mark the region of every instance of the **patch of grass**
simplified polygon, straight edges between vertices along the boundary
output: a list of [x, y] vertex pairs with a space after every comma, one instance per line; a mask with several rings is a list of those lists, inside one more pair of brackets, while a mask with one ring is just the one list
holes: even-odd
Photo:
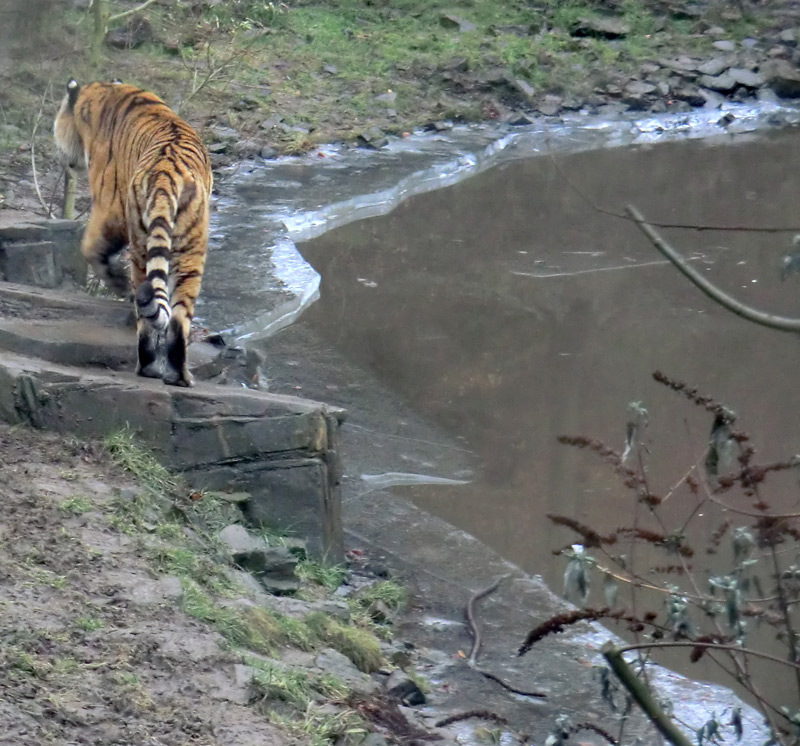
[[302, 580], [320, 585], [329, 591], [334, 591], [343, 583], [347, 576], [347, 569], [342, 565], [327, 566], [315, 561], [304, 559], [299, 562], [295, 569], [295, 575]]
[[356, 711], [349, 708], [345, 708], [337, 712], [330, 712], [310, 704], [301, 717], [292, 718], [271, 714], [271, 720], [281, 725], [284, 729], [309, 746], [328, 746], [332, 743], [360, 743], [369, 730], [364, 720]]
[[407, 603], [408, 599], [408, 589], [397, 581], [391, 580], [377, 581], [366, 587], [358, 593], [355, 600], [361, 606], [367, 608], [377, 601], [380, 601], [388, 606], [392, 610], [397, 610]]
[[308, 707], [315, 695], [340, 699], [347, 696], [349, 689], [340, 679], [328, 674], [319, 675], [306, 670], [289, 667], [276, 662], [262, 659], [245, 653], [242, 660], [254, 670], [253, 683], [265, 698], [287, 702], [302, 711]]
[[38, 566], [28, 566], [27, 569], [29, 575], [34, 583], [57, 589], [63, 589], [67, 587], [68, 582], [66, 576], [59, 575], [48, 569]]
[[306, 617], [306, 621], [309, 627], [319, 639], [346, 656], [363, 672], [371, 673], [380, 669], [384, 661], [378, 640], [372, 632], [353, 626], [346, 625], [320, 612], [314, 612]]
[[95, 506], [88, 498], [80, 496], [74, 496], [64, 499], [59, 503], [59, 507], [63, 512], [74, 515], [81, 515], [92, 510]]
[[85, 632], [91, 632], [105, 627], [105, 623], [101, 619], [94, 617], [86, 617], [82, 616], [75, 620], [75, 626], [79, 629]]
[[184, 576], [181, 580], [183, 591], [181, 602], [181, 608], [192, 617], [213, 625], [232, 646], [248, 649], [263, 654], [272, 654], [280, 643], [285, 641], [283, 630], [273, 615], [265, 609], [257, 607], [247, 607], [239, 609], [228, 607], [219, 603], [195, 581]]
[[138, 442], [133, 432], [129, 429], [123, 429], [111, 434], [105, 439], [104, 444], [113, 461], [135, 476], [143, 485], [153, 492], [160, 495], [169, 495], [177, 492], [177, 481], [166, 468], [162, 466], [152, 452]]

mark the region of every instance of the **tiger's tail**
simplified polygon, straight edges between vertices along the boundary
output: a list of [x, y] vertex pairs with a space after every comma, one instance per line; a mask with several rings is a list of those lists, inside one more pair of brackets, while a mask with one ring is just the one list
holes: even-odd
[[172, 251], [172, 236], [174, 225], [172, 217], [172, 204], [167, 204], [162, 207], [157, 199], [152, 212], [155, 216], [150, 220], [146, 244], [146, 279], [140, 284], [136, 294], [136, 302], [139, 314], [154, 330], [161, 331], [166, 330], [172, 315], [171, 310], [169, 281], [170, 271], [170, 258]]

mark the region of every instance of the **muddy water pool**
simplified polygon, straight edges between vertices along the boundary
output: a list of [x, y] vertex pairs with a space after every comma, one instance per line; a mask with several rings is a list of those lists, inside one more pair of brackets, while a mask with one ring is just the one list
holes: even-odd
[[[565, 514], [603, 533], [631, 524], [636, 504], [602, 460], [556, 442], [559, 434], [586, 435], [623, 450], [629, 402], [639, 401], [649, 411], [647, 477], [653, 493], [670, 496], [660, 510], [668, 527], [679, 527], [692, 515], [693, 564], [700, 579], [716, 570], [702, 549], [723, 518], [719, 508], [701, 507], [681, 479], [703, 455], [711, 418], [653, 380], [654, 370], [685, 381], [733, 408], [757, 447], [760, 461], [779, 460], [800, 452], [800, 343], [795, 336], [757, 327], [712, 304], [661, 258], [635, 226], [596, 208], [619, 213], [631, 201], [652, 221], [705, 225], [800, 226], [800, 133], [790, 132], [541, 156], [506, 163], [445, 189], [409, 198], [388, 214], [350, 223], [298, 246], [303, 256], [321, 276], [320, 300], [310, 306], [297, 323], [263, 343], [274, 390], [300, 393], [347, 406], [351, 414], [344, 441], [350, 459], [346, 492], [371, 490], [370, 478], [393, 482], [419, 505], [475, 535], [530, 572], [542, 574], [553, 588], [561, 589], [564, 563], [551, 552], [576, 540], [575, 534], [550, 524], [547, 513]], [[709, 278], [745, 302], [782, 315], [800, 315], [800, 277], [780, 281], [781, 256], [790, 249], [793, 233], [666, 230], [662, 233]], [[764, 496], [785, 508], [796, 507], [800, 491], [795, 478], [768, 481]], [[642, 571], [649, 562], [670, 563], [635, 548]], [[414, 484], [417, 473], [436, 477], [438, 484]], [[660, 530], [640, 509], [641, 525]], [[317, 369], [308, 369], [309, 350]]]

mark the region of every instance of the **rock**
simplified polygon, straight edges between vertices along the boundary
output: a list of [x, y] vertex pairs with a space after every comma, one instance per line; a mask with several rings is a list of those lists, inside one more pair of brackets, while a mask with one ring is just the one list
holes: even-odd
[[435, 122], [430, 122], [423, 126], [423, 131], [434, 132], [443, 132], [452, 129], [452, 125], [450, 122], [442, 121], [433, 121]]
[[781, 42], [790, 46], [797, 46], [798, 38], [798, 33], [796, 28], [788, 28], [783, 30], [778, 34], [778, 38]]
[[477, 26], [473, 23], [456, 15], [450, 14], [442, 14], [439, 19], [440, 25], [449, 29], [456, 29], [461, 33], [472, 31], [476, 30]]
[[699, 107], [704, 106], [707, 100], [695, 86], [682, 86], [674, 90], [673, 93], [674, 98], [678, 100], [686, 103], [693, 107]]
[[378, 686], [372, 678], [358, 669], [347, 656], [331, 648], [326, 648], [316, 655], [315, 665], [324, 671], [329, 673], [345, 682], [356, 694], [367, 695], [377, 692]]
[[716, 123], [720, 126], [727, 127], [735, 121], [736, 117], [732, 113], [728, 112], [720, 118]]
[[734, 79], [738, 84], [748, 88], [758, 88], [764, 85], [765, 81], [764, 77], [758, 73], [747, 69], [739, 68], [730, 68], [727, 74], [734, 78]]
[[614, 39], [623, 37], [630, 33], [630, 26], [620, 19], [609, 17], [593, 16], [595, 17], [581, 17], [574, 23], [571, 29], [571, 35], [579, 37], [593, 37], [609, 39]]
[[314, 607], [320, 611], [343, 622], [349, 622], [351, 618], [351, 612], [350, 607], [346, 602], [330, 599], [315, 604]]
[[536, 26], [521, 24], [515, 25], [490, 25], [487, 31], [494, 36], [505, 35], [512, 35], [520, 37], [525, 37], [537, 33], [539, 29]]
[[155, 41], [156, 38], [152, 26], [146, 17], [135, 15], [129, 19], [123, 27], [111, 30], [107, 33], [104, 41], [107, 46], [119, 49], [133, 49], [138, 47], [145, 43]]
[[192, 371], [197, 379], [210, 381], [214, 383], [239, 387], [243, 386], [253, 389], [264, 389], [262, 368], [264, 363], [264, 356], [255, 349], [224, 345], [219, 349], [214, 357], [198, 366]]
[[251, 111], [260, 107], [261, 103], [258, 99], [252, 96], [245, 95], [236, 102], [231, 108], [236, 111]]
[[735, 78], [728, 73], [715, 76], [703, 75], [697, 80], [698, 84], [713, 91], [718, 91], [724, 93], [730, 93], [736, 88], [737, 82]]
[[376, 101], [389, 105], [394, 104], [397, 98], [397, 93], [390, 90], [375, 97]]
[[528, 101], [530, 101], [534, 98], [535, 92], [534, 88], [528, 82], [521, 78], [514, 77], [509, 75], [504, 78], [510, 88]]
[[385, 685], [387, 693], [391, 696], [397, 699], [405, 705], [412, 706], [425, 704], [427, 700], [424, 694], [416, 683], [401, 669], [396, 669], [389, 677]]
[[774, 91], [780, 98], [796, 98], [800, 97], [800, 71], [785, 60], [773, 60], [766, 63], [762, 68], [762, 72], [770, 89]]
[[388, 139], [382, 131], [377, 126], [370, 129], [359, 133], [357, 137], [357, 142], [360, 147], [377, 150], [387, 145], [388, 143]]
[[721, 51], [728, 52], [732, 52], [736, 50], [736, 45], [733, 41], [727, 40], [719, 40], [714, 42], [713, 41], [713, 46], [717, 49]]
[[324, 72], [330, 75], [338, 75], [339, 71], [335, 65], [327, 64], [323, 68], [323, 72]]
[[674, 6], [670, 7], [670, 11], [673, 18], [684, 20], [690, 20], [701, 19], [705, 13], [705, 10], [699, 5], [689, 4], [678, 6]]
[[394, 613], [386, 603], [379, 599], [375, 599], [369, 607], [368, 612], [371, 619], [375, 622], [381, 624], [391, 623], [394, 617]]
[[702, 63], [697, 66], [697, 71], [703, 75], [710, 76], [717, 76], [719, 75], [731, 66], [731, 59], [724, 57], [716, 57]]
[[544, 98], [537, 106], [537, 110], [542, 114], [548, 116], [552, 116], [558, 113], [562, 107], [562, 100], [559, 96], [548, 94]]
[[524, 126], [532, 124], [534, 120], [528, 117], [525, 113], [514, 114], [514, 116], [507, 122], [511, 126]]
[[699, 91], [700, 95], [704, 97], [705, 101], [702, 108], [709, 110], [719, 109], [728, 99], [719, 93], [704, 88], [700, 88]]
[[244, 567], [255, 574], [262, 584], [268, 591], [277, 595], [291, 594], [300, 589], [300, 583], [293, 572], [298, 562], [298, 558], [285, 547], [272, 547], [250, 554]]
[[360, 743], [360, 746], [389, 746], [390, 742], [386, 736], [380, 733], [375, 732], [371, 733], [368, 733]]
[[266, 547], [265, 542], [249, 533], [247, 529], [241, 524], [232, 524], [221, 530], [218, 534], [219, 540], [226, 546], [233, 556], [234, 560], [238, 562], [238, 558], [247, 556]]
[[649, 95], [655, 93], [657, 89], [655, 85], [643, 81], [633, 80], [626, 86], [624, 91], [632, 95], [639, 96]]

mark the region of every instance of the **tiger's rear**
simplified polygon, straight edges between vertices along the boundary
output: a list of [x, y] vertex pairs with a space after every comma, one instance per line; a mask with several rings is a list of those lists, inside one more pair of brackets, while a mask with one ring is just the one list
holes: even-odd
[[[208, 217], [212, 178], [208, 155], [197, 133], [155, 95], [129, 85], [94, 83], [82, 87], [71, 80], [54, 125], [57, 146], [71, 166], [87, 163], [92, 205], [81, 251], [100, 277], [121, 295], [133, 291], [137, 314], [138, 354], [137, 374], [162, 378], [167, 384], [189, 386], [194, 382], [187, 368], [186, 351], [195, 304], [200, 291], [208, 238]], [[115, 269], [111, 259], [127, 245], [130, 249], [130, 281]]]

